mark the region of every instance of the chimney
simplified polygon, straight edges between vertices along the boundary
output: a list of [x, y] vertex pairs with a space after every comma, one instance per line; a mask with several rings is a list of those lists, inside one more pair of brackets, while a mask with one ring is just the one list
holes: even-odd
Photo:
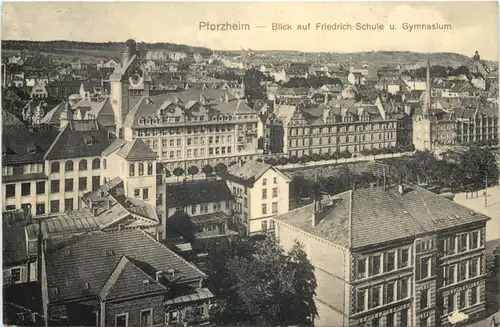
[[163, 275], [163, 271], [156, 271], [156, 281], [158, 281], [158, 283]]
[[219, 234], [221, 235], [225, 234], [225, 222], [221, 222], [219, 228]]
[[98, 208], [96, 207], [92, 209], [93, 211], [93, 215], [94, 217], [98, 216]]
[[398, 190], [400, 194], [404, 194], [405, 189], [403, 184], [399, 184], [398, 186]]
[[100, 194], [101, 197], [105, 197], [105, 192], [103, 191], [101, 191]]
[[323, 212], [322, 211], [321, 201], [315, 200], [314, 200], [313, 206], [314, 204], [314, 212], [311, 221], [311, 227], [315, 227], [316, 225], [319, 221]]

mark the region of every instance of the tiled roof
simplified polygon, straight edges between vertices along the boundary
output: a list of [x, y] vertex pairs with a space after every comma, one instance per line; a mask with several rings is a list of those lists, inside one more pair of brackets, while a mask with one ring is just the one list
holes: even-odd
[[268, 170], [274, 168], [270, 165], [265, 163], [251, 160], [248, 160], [241, 166], [237, 164], [233, 165], [228, 168], [227, 172], [222, 172], [219, 174], [221, 178], [233, 181], [237, 183], [240, 183], [249, 187], [253, 187], [253, 184]]
[[[206, 98], [206, 103], [202, 106], [208, 109], [208, 116], [220, 114], [232, 115], [235, 114], [256, 114], [255, 110], [248, 106], [244, 100], [234, 98], [224, 90], [216, 89], [211, 89], [201, 90], [192, 89], [182, 92], [166, 93], [145, 98], [139, 101], [130, 111], [126, 116], [124, 125], [128, 127], [139, 127], [138, 118], [143, 117], [157, 117], [159, 109], [167, 104], [172, 104], [184, 111], [186, 106], [195, 103], [199, 103], [201, 97]], [[226, 93], [230, 97], [228, 102], [222, 101], [221, 96], [223, 99]], [[177, 98], [182, 102], [175, 103]]]
[[[134, 295], [137, 291], [137, 278], [142, 283], [144, 276], [143, 272], [153, 278], [158, 271], [166, 272], [170, 269], [174, 269], [176, 279], [169, 281], [174, 284], [190, 283], [205, 277], [204, 273], [174, 253], [145, 232], [138, 230], [134, 230], [105, 234], [97, 234], [71, 238], [56, 245], [49, 244], [46, 256], [47, 281], [49, 302], [60, 301], [65, 301], [91, 295], [98, 296], [115, 271], [119, 278], [113, 277], [110, 283], [106, 286], [108, 296], [112, 295], [121, 296]], [[141, 270], [141, 274], [134, 276], [134, 272], [138, 270], [127, 262], [123, 262], [118, 266], [123, 256]], [[128, 291], [128, 282], [131, 282], [130, 291]], [[83, 290], [83, 285], [88, 286], [88, 290]], [[57, 287], [57, 292], [51, 291]]]
[[25, 228], [27, 223], [23, 221], [18, 221], [10, 224], [3, 224], [3, 246], [2, 257], [3, 265], [6, 266], [19, 263], [27, 262], [28, 258], [26, 235]]
[[[20, 123], [20, 121], [16, 116], [9, 112], [3, 109], [2, 110], [2, 126], [6, 126], [15, 125], [19, 123]], [[32, 103], [32, 101], [28, 102], [31, 103]]]
[[100, 156], [102, 152], [113, 142], [115, 137], [112, 135], [102, 126], [96, 120], [72, 120], [59, 133], [59, 134], [46, 154], [44, 158], [49, 160], [74, 158]]
[[360, 248], [373, 245], [445, 230], [477, 222], [486, 222], [489, 218], [422, 188], [412, 185], [404, 185], [404, 193], [400, 193], [397, 186], [390, 187], [386, 190], [381, 187], [354, 190], [345, 192], [333, 197], [333, 207], [327, 207], [323, 218], [313, 227], [311, 220], [314, 208], [312, 204], [275, 217], [279, 220], [344, 247], [351, 248]]
[[107, 156], [112, 153], [120, 149], [128, 142], [120, 138], [116, 138], [102, 153], [102, 156]]
[[60, 118], [59, 120], [61, 113], [65, 110], [66, 104], [68, 102], [62, 102], [56, 106], [52, 109], [42, 118], [41, 123], [59, 126], [60, 124]]
[[156, 153], [151, 150], [142, 140], [136, 138], [134, 141], [125, 143], [118, 152], [117, 154], [123, 158], [129, 160], [142, 160], [146, 159], [153, 160], [157, 158]]
[[221, 180], [212, 181], [195, 182], [175, 185], [168, 185], [166, 189], [166, 203], [169, 208], [172, 208], [214, 202], [228, 201], [234, 199], [233, 195], [226, 185], [225, 181]]
[[149, 275], [136, 265], [124, 255], [123, 255], [116, 267], [104, 285], [99, 294], [100, 300], [112, 300], [120, 298], [159, 292], [164, 292], [168, 289]]

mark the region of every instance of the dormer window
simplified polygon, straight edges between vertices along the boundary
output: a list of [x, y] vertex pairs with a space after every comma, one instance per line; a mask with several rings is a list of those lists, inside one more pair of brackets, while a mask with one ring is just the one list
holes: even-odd
[[139, 125], [144, 125], [145, 121], [144, 118], [139, 118], [138, 121]]
[[29, 142], [27, 145], [27, 150], [29, 154], [35, 154], [36, 152], [36, 147], [34, 143], [33, 142]]
[[84, 135], [84, 140], [86, 145], [92, 145], [93, 143], [93, 139], [91, 135]]

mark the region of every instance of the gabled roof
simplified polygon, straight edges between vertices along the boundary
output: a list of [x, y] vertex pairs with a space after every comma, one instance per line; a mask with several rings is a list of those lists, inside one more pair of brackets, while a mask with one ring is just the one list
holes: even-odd
[[287, 180], [290, 180], [286, 176], [282, 174], [276, 169], [272, 166], [268, 164], [261, 162], [250, 160], [241, 165], [237, 164], [230, 166], [226, 172], [219, 173], [219, 176], [223, 179], [228, 180], [244, 185], [248, 187], [253, 187], [254, 183], [265, 173], [270, 169], [271, 169], [280, 174]]
[[[205, 277], [204, 273], [194, 266], [177, 255], [162, 244], [156, 241], [151, 235], [139, 230], [131, 230], [112, 233], [105, 233], [91, 234], [56, 242], [49, 241], [46, 253], [46, 276], [49, 302], [66, 301], [91, 296], [98, 297], [106, 284], [104, 295], [125, 297], [137, 295], [138, 280], [142, 283], [146, 274], [155, 279], [156, 272], [168, 272], [171, 268], [175, 273], [175, 279], [170, 279], [170, 283], [176, 285], [190, 283], [197, 281]], [[130, 282], [130, 289], [125, 283]], [[159, 288], [154, 284], [155, 290]], [[57, 292], [51, 291], [57, 288]], [[122, 258], [126, 255], [126, 260]]]
[[66, 104], [67, 102], [64, 101], [59, 104], [46, 113], [46, 115], [42, 118], [41, 123], [57, 126], [61, 125], [60, 124], [60, 117], [61, 113], [65, 110]]
[[224, 181], [222, 180], [213, 181], [209, 180], [207, 181], [173, 185], [168, 185], [166, 191], [166, 202], [168, 207], [172, 208], [179, 207], [183, 207], [191, 205], [233, 200], [234, 197]]
[[48, 160], [63, 159], [100, 156], [103, 150], [104, 150], [114, 141], [115, 137], [111, 134], [95, 120], [71, 120], [60, 132], [56, 139], [48, 150], [44, 158]]
[[119, 298], [166, 291], [167, 287], [158, 282], [136, 265], [123, 254], [115, 269], [111, 274], [99, 293], [99, 298], [104, 301], [109, 300], [113, 300]]
[[314, 205], [312, 204], [296, 209], [282, 215], [277, 216], [276, 219], [341, 246], [352, 249], [361, 248], [438, 232], [473, 223], [485, 222], [491, 218], [473, 211], [427, 190], [414, 185], [404, 185], [404, 193], [400, 193], [397, 186], [390, 187], [386, 190], [382, 187], [358, 189], [341, 193], [322, 203], [325, 209], [321, 215], [321, 219], [313, 225], [311, 219], [314, 212]]
[[142, 140], [137, 138], [130, 142], [126, 142], [117, 153], [118, 155], [127, 160], [155, 160], [157, 157], [156, 153], [151, 150]]

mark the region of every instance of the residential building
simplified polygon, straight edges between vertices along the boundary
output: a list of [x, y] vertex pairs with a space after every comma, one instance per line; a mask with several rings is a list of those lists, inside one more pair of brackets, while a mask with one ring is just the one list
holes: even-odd
[[438, 195], [417, 186], [404, 184], [395, 186], [351, 190], [326, 198], [276, 217], [276, 234], [279, 241], [286, 249], [292, 248], [294, 239], [304, 244], [307, 255], [314, 267], [317, 281], [316, 300], [319, 316], [315, 322], [315, 326], [432, 326], [456, 323], [460, 317], [467, 318], [471, 321], [483, 318], [485, 314], [485, 235], [486, 221], [491, 218], [472, 211]]
[[271, 218], [279, 214], [288, 212], [289, 208], [289, 187], [290, 179], [276, 168], [271, 165], [251, 160], [241, 163], [230, 166], [227, 171], [219, 173], [219, 177], [225, 181], [228, 187], [232, 192], [235, 198], [235, 221], [243, 230], [247, 235], [270, 232], [274, 232], [274, 222]]
[[41, 99], [45, 99], [48, 97], [48, 93], [44, 84], [37, 84], [31, 89], [30, 96], [32, 98]]
[[200, 181], [187, 182], [180, 184], [171, 184], [166, 186], [166, 195], [165, 212], [167, 212], [167, 216], [165, 225], [170, 227], [166, 227], [167, 231], [181, 227], [176, 219], [177, 218], [189, 220], [184, 226], [191, 224], [193, 235], [186, 235], [192, 238], [191, 246], [193, 251], [200, 253], [204, 253], [217, 247], [227, 247], [238, 234], [229, 228], [234, 225], [233, 221], [234, 197], [224, 180], [207, 180]]
[[188, 324], [195, 325], [205, 323], [209, 317], [208, 305], [213, 295], [203, 285], [205, 274], [160, 243], [144, 231], [133, 230], [110, 233], [89, 234], [72, 238], [67, 242], [48, 240], [43, 250], [42, 271], [42, 289], [43, 309], [46, 320], [45, 326], [57, 324], [64, 325], [111, 326], [163, 326]]

